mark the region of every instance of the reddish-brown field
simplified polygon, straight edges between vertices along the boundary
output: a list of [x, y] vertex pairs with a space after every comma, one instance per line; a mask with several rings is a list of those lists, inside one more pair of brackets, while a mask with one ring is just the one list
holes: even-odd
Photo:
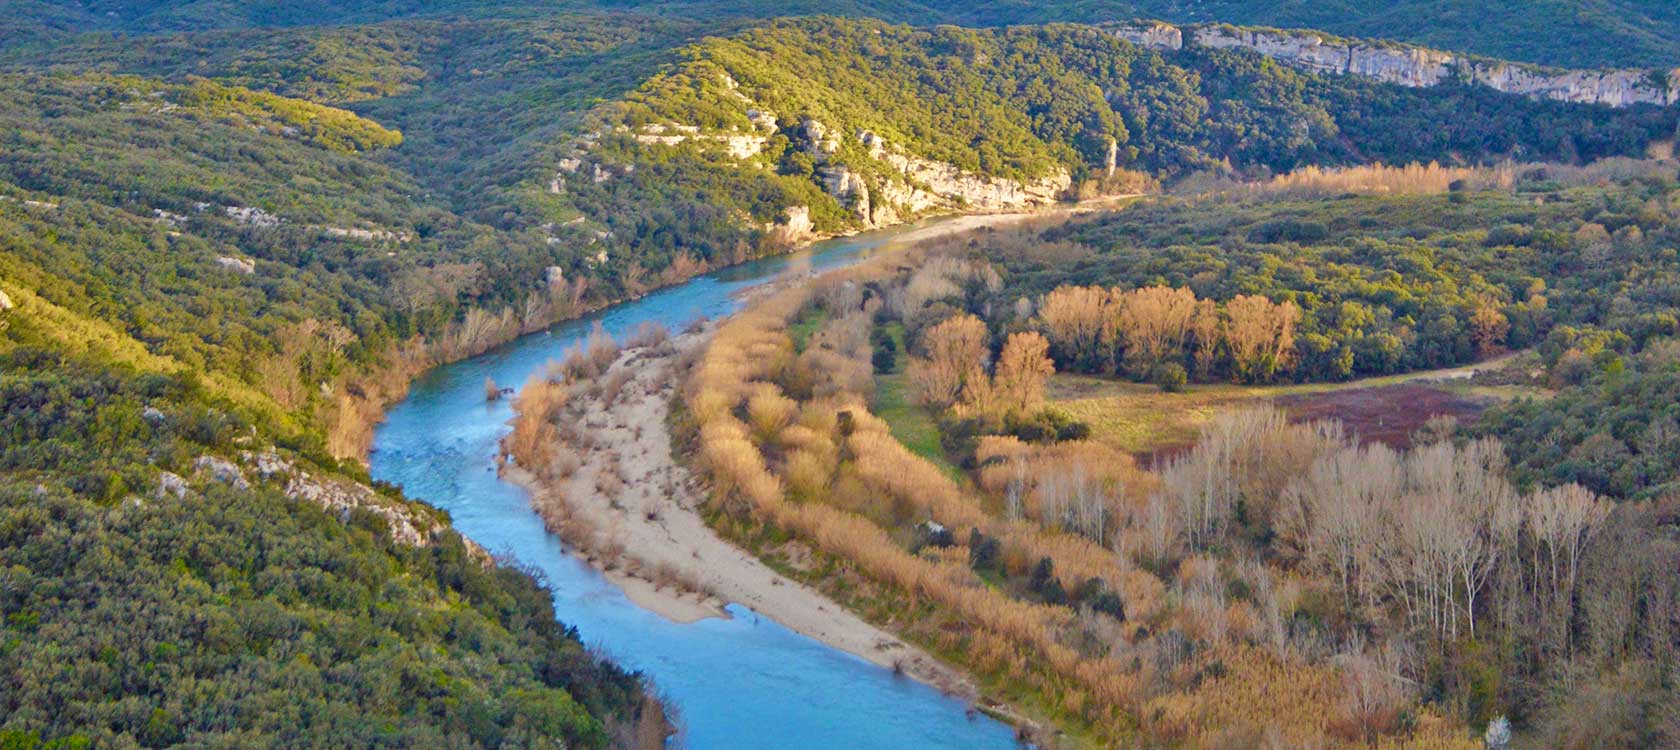
[[1423, 384], [1406, 383], [1394, 385], [1287, 395], [1276, 398], [1274, 403], [1287, 412], [1292, 420], [1337, 419], [1364, 444], [1381, 442], [1395, 448], [1408, 447], [1415, 432], [1433, 417], [1441, 415], [1454, 417], [1462, 424], [1474, 421], [1489, 405], [1489, 400], [1469, 397]]

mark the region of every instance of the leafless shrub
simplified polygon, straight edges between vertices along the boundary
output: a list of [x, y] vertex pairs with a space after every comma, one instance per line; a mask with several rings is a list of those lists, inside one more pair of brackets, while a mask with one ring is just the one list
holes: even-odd
[[636, 327], [626, 339], [624, 348], [649, 348], [656, 347], [668, 340], [670, 335], [668, 329], [663, 325], [654, 321], [645, 321]]
[[610, 408], [617, 402], [625, 387], [633, 378], [633, 372], [627, 367], [622, 366], [618, 369], [612, 370], [600, 383], [600, 392], [599, 397], [603, 406]]

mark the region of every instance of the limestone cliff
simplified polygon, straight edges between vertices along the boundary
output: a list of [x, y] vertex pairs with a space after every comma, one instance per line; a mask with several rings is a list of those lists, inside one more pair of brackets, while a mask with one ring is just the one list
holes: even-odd
[[1177, 50], [1189, 47], [1216, 49], [1247, 49], [1314, 72], [1354, 75], [1387, 83], [1413, 87], [1433, 86], [1456, 78], [1508, 93], [1546, 99], [1620, 107], [1642, 104], [1665, 106], [1680, 101], [1680, 71], [1623, 70], [1568, 70], [1530, 66], [1393, 43], [1339, 38], [1314, 32], [1208, 25], [1178, 27], [1156, 21], [1113, 26], [1115, 34], [1139, 46], [1159, 50]]
[[[772, 169], [764, 154], [774, 136], [786, 137], [793, 148], [811, 157], [813, 181], [863, 228], [889, 227], [935, 211], [1003, 211], [1056, 202], [1067, 192], [1073, 180], [1066, 168], [1036, 179], [1014, 179], [971, 172], [948, 163], [921, 157], [864, 128], [848, 134], [813, 117], [800, 117], [797, 122], [782, 122], [772, 113], [754, 106], [750, 98], [735, 92], [735, 103], [741, 106], [752, 128], [710, 130], [682, 123], [651, 124], [633, 128], [618, 124], [612, 131], [642, 147], [696, 148], [738, 162], [743, 169]], [[598, 139], [593, 134], [578, 141], [559, 162], [548, 189], [553, 194], [565, 193], [567, 181], [581, 174], [597, 183], [610, 179], [615, 170], [634, 169], [633, 165], [612, 166], [594, 162], [589, 156]], [[815, 235], [809, 206], [789, 206], [780, 220], [763, 227], [772, 240], [791, 245]], [[1110, 165], [1112, 169], [1115, 148], [1110, 144]]]

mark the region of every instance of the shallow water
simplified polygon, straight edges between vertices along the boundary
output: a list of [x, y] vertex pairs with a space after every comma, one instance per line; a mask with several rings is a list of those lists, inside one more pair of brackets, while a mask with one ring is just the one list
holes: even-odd
[[968, 710], [963, 702], [789, 630], [738, 605], [731, 605], [732, 619], [711, 618], [683, 626], [636, 606], [594, 570], [567, 554], [530, 508], [524, 490], [498, 480], [494, 466], [496, 446], [512, 413], [507, 401], [485, 402], [484, 378], [515, 387], [587, 334], [597, 320], [618, 337], [645, 321], [657, 321], [676, 331], [695, 318], [727, 315], [738, 307], [736, 292], [771, 280], [792, 264], [820, 269], [855, 263], [910, 227], [827, 241], [799, 254], [737, 266], [517, 340], [484, 355], [433, 370], [415, 382], [407, 399], [391, 408], [372, 445], [371, 472], [375, 478], [403, 486], [408, 494], [449, 511], [457, 529], [494, 553], [507, 555], [543, 573], [553, 591], [558, 618], [577, 627], [585, 642], [600, 647], [622, 665], [648, 673], [679, 712], [691, 750], [811, 749], [975, 749], [1015, 747], [1011, 728]]

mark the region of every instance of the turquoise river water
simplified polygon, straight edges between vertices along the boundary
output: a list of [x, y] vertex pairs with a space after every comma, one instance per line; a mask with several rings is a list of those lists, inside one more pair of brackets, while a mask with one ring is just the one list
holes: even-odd
[[482, 394], [486, 376], [502, 384], [519, 384], [586, 334], [597, 320], [618, 337], [645, 321], [656, 321], [676, 330], [700, 316], [719, 317], [737, 309], [737, 292], [773, 279], [793, 262], [819, 269], [842, 266], [866, 257], [905, 231], [906, 227], [822, 242], [801, 253], [726, 269], [512, 342], [481, 356], [435, 369], [415, 382], [407, 399], [391, 408], [377, 433], [370, 458], [373, 477], [402, 486], [408, 494], [448, 511], [461, 532], [493, 553], [508, 555], [541, 572], [552, 589], [557, 616], [624, 666], [649, 674], [679, 712], [686, 746], [692, 750], [889, 750], [1014, 748], [1012, 729], [968, 710], [963, 702], [791, 631], [738, 605], [731, 605], [732, 616], [679, 625], [635, 605], [594, 570], [566, 553], [530, 508], [524, 490], [497, 479], [493, 458], [512, 414], [506, 400], [487, 403]]

